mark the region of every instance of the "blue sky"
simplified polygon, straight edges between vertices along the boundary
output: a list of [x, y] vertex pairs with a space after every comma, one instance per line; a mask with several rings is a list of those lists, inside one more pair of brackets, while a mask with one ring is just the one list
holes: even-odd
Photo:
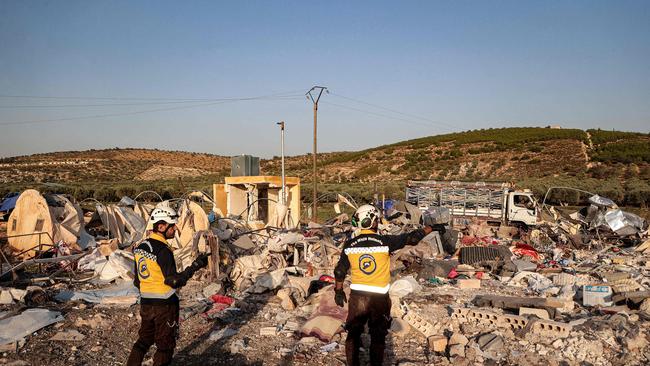
[[[492, 127], [561, 125], [566, 127], [650, 131], [650, 1], [495, 1], [289, 2], [259, 1], [236, 2], [198, 1], [1, 1], [0, 7], [0, 157], [52, 151], [115, 147], [144, 147], [232, 155], [245, 153], [268, 157], [279, 154], [279, 131], [274, 122], [286, 120], [287, 154], [294, 155], [312, 151], [312, 105], [303, 95], [313, 85], [326, 85], [332, 92], [322, 97], [319, 112], [319, 151], [357, 150], [391, 142], [454, 131]], [[187, 101], [272, 96], [250, 100], [207, 102]], [[100, 99], [19, 98], [15, 96], [114, 98]]]

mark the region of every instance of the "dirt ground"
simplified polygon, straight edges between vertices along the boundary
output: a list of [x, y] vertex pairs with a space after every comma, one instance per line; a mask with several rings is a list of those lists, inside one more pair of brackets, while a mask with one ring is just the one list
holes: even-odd
[[[405, 333], [391, 332], [388, 337], [386, 357], [386, 365], [459, 365], [492, 364], [523, 365], [647, 365], [650, 355], [641, 349], [630, 351], [624, 340], [616, 339], [616, 329], [611, 320], [612, 315], [589, 315], [587, 322], [573, 329], [570, 336], [565, 339], [539, 338], [532, 334], [522, 337], [516, 336], [512, 331], [459, 322], [449, 315], [449, 307], [464, 305], [478, 294], [525, 295], [525, 289], [505, 286], [500, 281], [486, 280], [480, 290], [460, 289], [450, 285], [429, 285], [417, 294], [411, 294], [404, 299], [411, 307], [446, 334], [462, 333], [468, 338], [491, 332], [503, 338], [502, 357], [498, 362], [485, 358], [468, 348], [465, 357], [456, 356], [450, 359], [445, 354], [436, 354], [430, 349], [424, 336], [413, 329]], [[279, 327], [287, 321], [304, 321], [306, 316], [299, 308], [291, 312], [282, 309], [279, 298], [270, 293], [249, 296], [235, 303], [240, 309], [234, 316], [210, 321], [198, 314], [181, 323], [181, 330], [173, 365], [344, 365], [344, 333], [334, 337], [335, 347], [329, 352], [320, 350], [326, 343], [310, 338], [301, 338], [292, 332], [281, 333], [276, 336], [260, 336], [260, 327]], [[45, 307], [62, 312], [66, 320], [40, 330], [27, 337], [25, 344], [18, 352], [1, 353], [0, 364], [19, 365], [123, 365], [136, 338], [139, 325], [138, 304], [123, 309], [75, 302], [61, 304], [49, 301]], [[193, 279], [181, 293], [184, 304], [199, 296], [205, 282]], [[75, 329], [86, 337], [81, 341], [54, 341], [49, 339], [58, 332]], [[617, 322], [623, 322], [625, 327], [638, 327], [646, 336], [650, 324], [638, 316], [631, 316]], [[234, 329], [236, 334], [227, 339], [211, 340], [209, 335], [225, 327]], [[5, 306], [0, 310], [16, 310], [20, 305]], [[47, 292], [57, 291], [66, 285], [56, 285]], [[146, 359], [145, 364], [151, 364], [152, 349]], [[575, 314], [565, 314], [562, 318], [575, 318]], [[362, 360], [368, 361], [366, 350], [362, 355]], [[367, 347], [369, 339], [365, 336], [364, 341]]]

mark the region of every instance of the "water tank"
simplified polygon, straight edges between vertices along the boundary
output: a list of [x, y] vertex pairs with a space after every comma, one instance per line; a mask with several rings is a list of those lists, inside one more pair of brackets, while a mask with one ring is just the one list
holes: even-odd
[[259, 157], [255, 157], [250, 155], [242, 155], [238, 156], [231, 157], [231, 176], [235, 177], [238, 176], [258, 176], [260, 171], [259, 166]]

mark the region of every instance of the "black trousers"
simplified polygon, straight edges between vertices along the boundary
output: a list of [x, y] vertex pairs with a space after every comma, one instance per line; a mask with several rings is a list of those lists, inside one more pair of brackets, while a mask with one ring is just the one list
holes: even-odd
[[140, 366], [149, 348], [155, 343], [157, 348], [153, 360], [153, 366], [159, 366], [168, 365], [171, 363], [178, 335], [179, 327], [179, 304], [177, 302], [172, 304], [161, 304], [152, 305], [144, 304], [140, 306], [140, 313], [142, 320], [141, 326], [138, 334], [139, 337], [132, 349], [127, 362], [127, 366]]
[[346, 341], [346, 357], [348, 366], [357, 366], [360, 364], [359, 357], [359, 349], [362, 345], [361, 338], [366, 323], [368, 323], [369, 331], [371, 339], [370, 352], [370, 361], [373, 366], [383, 364], [385, 345], [385, 339], [391, 324], [390, 310], [391, 308], [391, 301], [388, 294], [377, 294], [352, 290], [350, 296], [348, 303], [348, 314], [346, 322], [346, 329], [348, 333]]

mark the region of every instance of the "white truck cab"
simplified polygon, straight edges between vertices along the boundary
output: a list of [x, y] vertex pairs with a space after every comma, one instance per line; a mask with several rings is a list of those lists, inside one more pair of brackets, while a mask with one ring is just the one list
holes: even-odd
[[507, 196], [507, 210], [506, 219], [511, 223], [522, 223], [528, 226], [534, 226], [538, 224], [538, 217], [539, 209], [536, 201], [531, 192], [523, 192], [509, 192]]

